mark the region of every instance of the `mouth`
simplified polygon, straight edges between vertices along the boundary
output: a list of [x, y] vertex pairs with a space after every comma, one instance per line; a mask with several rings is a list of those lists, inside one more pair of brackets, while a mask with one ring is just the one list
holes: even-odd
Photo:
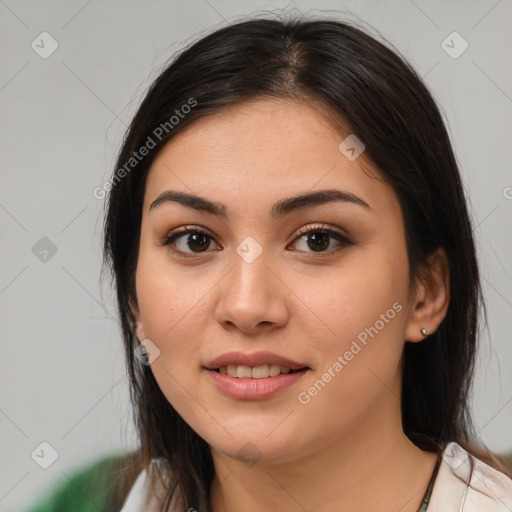
[[206, 372], [212, 380], [212, 382], [219, 391], [232, 399], [244, 401], [251, 400], [261, 400], [268, 399], [287, 389], [297, 385], [311, 370], [309, 367], [305, 367], [292, 369], [288, 367], [283, 367], [276, 365], [261, 365], [254, 367], [242, 365], [228, 365], [217, 368], [205, 368]]

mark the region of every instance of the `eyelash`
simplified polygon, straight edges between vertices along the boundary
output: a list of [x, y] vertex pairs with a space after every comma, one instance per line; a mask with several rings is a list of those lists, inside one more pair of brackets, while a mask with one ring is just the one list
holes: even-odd
[[[350, 240], [336, 231], [332, 230], [321, 224], [304, 227], [299, 230], [292, 243], [308, 234], [315, 233], [320, 233], [328, 235], [342, 244], [336, 248], [321, 252], [317, 252], [301, 251], [311, 254], [315, 257], [325, 257], [330, 256], [344, 248], [354, 244]], [[172, 251], [177, 253], [181, 256], [186, 257], [194, 257], [202, 255], [209, 251], [194, 253], [186, 253], [177, 249], [171, 245], [176, 240], [186, 234], [196, 234], [205, 235], [214, 241], [214, 237], [204, 230], [198, 229], [191, 226], [185, 226], [166, 236], [158, 242], [160, 246], [171, 246]]]

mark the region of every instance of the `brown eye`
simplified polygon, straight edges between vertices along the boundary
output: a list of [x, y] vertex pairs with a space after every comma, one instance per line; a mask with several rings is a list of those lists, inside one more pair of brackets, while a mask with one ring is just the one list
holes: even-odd
[[212, 236], [202, 229], [194, 228], [190, 226], [183, 226], [183, 227], [166, 236], [159, 241], [159, 245], [164, 246], [168, 245], [171, 250], [181, 256], [188, 257], [192, 257], [210, 252], [208, 249], [214, 240]]
[[202, 231], [195, 229], [194, 230], [185, 228], [168, 236], [162, 241], [160, 245], [165, 246], [170, 245], [173, 251], [182, 254], [186, 256], [208, 252], [207, 250], [210, 246], [213, 239], [210, 235]]
[[330, 237], [328, 234], [320, 232], [315, 232], [305, 235], [307, 240], [308, 245], [314, 252], [321, 251], [328, 249], [330, 241], [329, 239]]
[[[318, 253], [319, 255], [326, 254], [331, 254], [347, 246], [354, 244], [344, 236], [333, 230], [325, 228], [322, 226], [318, 226], [302, 230], [294, 242], [304, 239], [306, 248], [305, 252], [309, 252]], [[338, 244], [338, 246], [334, 248], [330, 247], [332, 243], [333, 238]]]
[[[210, 244], [210, 240], [211, 240], [209, 236], [201, 233], [191, 233], [187, 235], [185, 245], [193, 251], [198, 250], [198, 252], [202, 252], [208, 248]], [[182, 237], [177, 237], [177, 241], [185, 235], [180, 236]]]

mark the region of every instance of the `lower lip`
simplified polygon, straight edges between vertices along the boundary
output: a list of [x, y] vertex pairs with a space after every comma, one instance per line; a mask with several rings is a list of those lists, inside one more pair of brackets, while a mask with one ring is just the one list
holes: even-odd
[[251, 378], [237, 378], [222, 374], [213, 370], [206, 371], [210, 375], [218, 389], [225, 394], [233, 398], [243, 400], [257, 400], [269, 398], [282, 390], [291, 386], [300, 380], [310, 369], [304, 369], [302, 370], [276, 376], [259, 379]]

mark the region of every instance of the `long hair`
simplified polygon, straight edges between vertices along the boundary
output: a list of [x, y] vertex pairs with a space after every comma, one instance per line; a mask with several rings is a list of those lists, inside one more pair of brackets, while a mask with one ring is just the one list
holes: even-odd
[[[150, 369], [133, 356], [138, 343], [130, 306], [137, 305], [135, 282], [146, 175], [155, 157], [166, 143], [197, 120], [231, 105], [257, 98], [288, 98], [319, 104], [339, 128], [357, 136], [365, 145], [365, 157], [379, 169], [385, 180], [395, 190], [403, 213], [411, 284], [436, 248], [445, 248], [449, 261], [451, 299], [447, 314], [437, 331], [421, 343], [405, 343], [403, 355], [402, 413], [404, 433], [420, 448], [440, 453], [449, 441], [456, 441], [474, 455], [503, 472], [508, 472], [503, 460], [479, 443], [471, 418], [470, 401], [476, 356], [480, 311], [486, 316], [471, 222], [458, 166], [440, 110], [425, 84], [400, 53], [350, 22], [292, 16], [287, 19], [253, 18], [218, 29], [185, 48], [171, 60], [150, 87], [126, 133], [111, 180], [104, 229], [104, 263], [108, 265], [115, 285], [136, 427], [139, 436], [141, 465], [149, 471], [152, 461], [159, 459], [159, 477], [167, 489], [161, 511], [167, 510], [172, 498], [179, 492], [186, 504], [197, 504], [207, 510], [214, 467], [208, 444], [182, 419], [162, 393]], [[133, 157], [144, 146], [151, 148], [144, 158]]]

